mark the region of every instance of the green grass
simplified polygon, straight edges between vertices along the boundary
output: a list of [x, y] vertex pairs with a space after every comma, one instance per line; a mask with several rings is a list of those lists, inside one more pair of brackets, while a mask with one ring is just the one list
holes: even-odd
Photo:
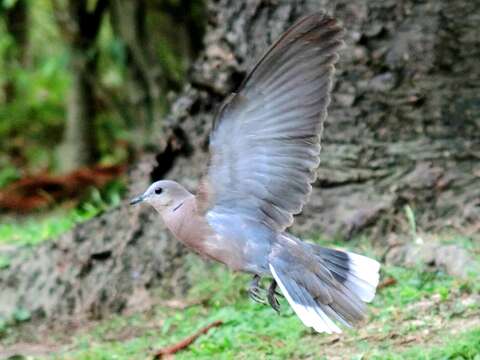
[[12, 218], [4, 218], [0, 224], [0, 243], [20, 245], [35, 245], [47, 239], [56, 237], [69, 230], [76, 224], [89, 219], [98, 214], [98, 210], [90, 207], [86, 208], [82, 207], [73, 209], [53, 212], [46, 215], [35, 218], [28, 218], [24, 220], [19, 220]]
[[[478, 276], [462, 280], [451, 277], [440, 271], [433, 272], [421, 267], [408, 269], [392, 266], [382, 266], [382, 279], [393, 277], [397, 283], [380, 290], [371, 306], [368, 321], [355, 329], [346, 329], [341, 336], [316, 334], [303, 326], [285, 301], [281, 299], [281, 314], [277, 315], [271, 308], [253, 302], [248, 298], [246, 287], [250, 279], [248, 275], [232, 273], [220, 265], [212, 265], [192, 256], [190, 260], [192, 288], [186, 298], [178, 301], [186, 308], [179, 309], [160, 301], [149, 310], [131, 315], [117, 315], [75, 330], [40, 332], [33, 323], [28, 336], [24, 326], [15, 336], [15, 330], [10, 329], [8, 337], [3, 339], [3, 343], [10, 345], [19, 341], [42, 342], [46, 335], [49, 341], [58, 345], [54, 355], [46, 358], [79, 360], [100, 359], [148, 359], [157, 350], [176, 343], [216, 320], [224, 321], [222, 325], [201, 336], [188, 348], [176, 354], [175, 359], [331, 359], [467, 359], [480, 360], [480, 309]], [[367, 239], [348, 243], [350, 250], [376, 256]], [[477, 248], [472, 239], [461, 238], [467, 247]]]
[[[22, 219], [9, 216], [0, 217], [0, 244], [6, 244], [18, 246], [29, 246], [36, 245], [46, 240], [55, 238], [71, 229], [77, 224], [88, 220], [108, 209], [121, 203], [121, 196], [125, 189], [124, 181], [116, 180], [108, 184], [101, 190], [94, 188], [91, 189], [83, 201], [77, 207], [68, 209], [60, 208], [43, 214], [39, 214]], [[2, 266], [2, 258], [0, 255], [0, 269]]]
[[[152, 329], [135, 338], [125, 341], [100, 342], [92, 346], [92, 342], [104, 336], [105, 328], [77, 340], [81, 350], [68, 354], [66, 358], [83, 359], [142, 359], [154, 350], [179, 341], [215, 320], [220, 319], [225, 323], [219, 328], [211, 329], [208, 335], [200, 337], [189, 350], [178, 354], [178, 359], [197, 357], [238, 358], [239, 354], [244, 353], [248, 359], [249, 354], [258, 354], [273, 355], [283, 358], [288, 358], [294, 354], [299, 355], [298, 342], [302, 340], [302, 336], [305, 331], [289, 311], [278, 317], [271, 309], [247, 302], [242, 301], [234, 306], [225, 306], [221, 308], [206, 308], [202, 306], [195, 306], [182, 311], [173, 311], [167, 308], [157, 307], [153, 316], [163, 317], [169, 315], [158, 329]], [[136, 321], [131, 319], [126, 324], [122, 318], [119, 323], [130, 327]], [[119, 324], [117, 319], [115, 330]]]
[[414, 346], [407, 350], [399, 353], [390, 352], [380, 353], [374, 353], [369, 356], [369, 359], [374, 359], [397, 360], [403, 359], [422, 360], [445, 359], [463, 359], [480, 360], [480, 327], [455, 336], [444, 338], [436, 345], [426, 349], [420, 346]]
[[[282, 313], [278, 316], [271, 308], [249, 301], [245, 289], [250, 277], [239, 274], [232, 274], [220, 266], [205, 265], [198, 260], [194, 260], [192, 265], [196, 270], [193, 280], [196, 285], [190, 291], [187, 301], [197, 300], [202, 303], [180, 310], [158, 305], [148, 312], [126, 317], [119, 316], [103, 321], [93, 329], [74, 338], [73, 350], [58, 355], [54, 358], [83, 360], [92, 359], [145, 359], [158, 349], [175, 343], [194, 333], [204, 326], [216, 320], [225, 322], [220, 327], [211, 329], [207, 335], [203, 335], [187, 349], [176, 354], [176, 359], [271, 359], [328, 358], [365, 359], [480, 359], [480, 321], [463, 330], [464, 320], [474, 316], [480, 317], [480, 303], [464, 303], [464, 299], [479, 289], [473, 280], [458, 280], [439, 272], [428, 272], [421, 268], [409, 269], [387, 266], [383, 268], [383, 277], [394, 277], [398, 283], [381, 290], [372, 305], [369, 321], [358, 329], [348, 330], [336, 341], [336, 335], [318, 335], [303, 326], [282, 298]], [[404, 340], [409, 346], [401, 345]]]

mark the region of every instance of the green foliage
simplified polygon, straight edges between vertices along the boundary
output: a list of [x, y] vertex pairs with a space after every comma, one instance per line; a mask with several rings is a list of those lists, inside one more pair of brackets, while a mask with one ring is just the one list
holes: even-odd
[[[4, 166], [0, 167], [0, 188], [1, 188], [7, 185], [11, 182], [16, 180], [20, 178], [20, 174], [19, 170], [15, 167], [7, 163]], [[0, 162], [1, 164], [2, 160], [0, 157]], [[2, 159], [5, 160], [2, 162], [6, 162], [6, 159]]]
[[[66, 103], [69, 95], [71, 51], [67, 39], [59, 28], [55, 14], [55, 10], [50, 0], [27, 1], [28, 11], [28, 38], [26, 49], [21, 48], [22, 44], [17, 43], [4, 22], [4, 18], [0, 16], [0, 169], [7, 167], [8, 171], [0, 170], [0, 188], [26, 173], [34, 173], [40, 170], [56, 170], [55, 151], [62, 139], [66, 116]], [[100, 154], [100, 163], [117, 163], [126, 161], [132, 148], [139, 148], [128, 144], [142, 144], [139, 133], [131, 130], [144, 125], [145, 119], [139, 121], [138, 110], [145, 101], [134, 94], [135, 90], [129, 82], [136, 74], [131, 70], [132, 60], [124, 40], [113, 28], [110, 19], [111, 14], [107, 11], [102, 21], [94, 52], [98, 57], [97, 69], [90, 75], [96, 80], [94, 92], [96, 119], [95, 135]], [[165, 95], [172, 90], [180, 90], [185, 79], [191, 57], [200, 49], [205, 23], [205, 5], [203, 0], [183, 1], [166, 0], [154, 5], [147, 2], [147, 15], [137, 31], [148, 34], [149, 44], [143, 44], [155, 58], [161, 70], [160, 85]], [[0, 0], [0, 15], [15, 4], [15, 0]], [[156, 111], [164, 111], [168, 108], [167, 96], [161, 96]], [[88, 8], [93, 8], [97, 1], [88, 1]], [[17, 172], [13, 173], [10, 168], [19, 168]], [[147, 131], [142, 136], [149, 136]]]
[[26, 68], [17, 67], [10, 72], [8, 80], [15, 84], [16, 96], [13, 102], [0, 106], [0, 119], [4, 119], [0, 123], [0, 137], [11, 141], [20, 136], [31, 139], [35, 143], [48, 145], [58, 140], [65, 115], [64, 108], [65, 93], [68, 86], [68, 75], [66, 71], [67, 60], [65, 55], [61, 56], [43, 59], [33, 68]]
[[10, 264], [11, 259], [7, 256], [3, 255], [1, 256], [0, 257], [0, 270], [6, 268], [7, 268], [11, 265]]
[[2, 0], [1, 3], [1, 7], [5, 8], [6, 9], [10, 8], [14, 6], [17, 0]]
[[19, 323], [20, 322], [22, 322], [27, 321], [31, 319], [31, 315], [29, 311], [23, 308], [19, 308], [14, 312], [13, 316], [14, 320]]
[[95, 213], [88, 213], [87, 211], [75, 209], [64, 214], [52, 213], [46, 216], [37, 218], [29, 218], [25, 220], [21, 220], [17, 221], [10, 218], [3, 218], [0, 227], [0, 242], [7, 243], [23, 245], [34, 245], [49, 238], [55, 237], [65, 232], [79, 222], [87, 219], [95, 215]]
[[[23, 64], [14, 55], [17, 51], [17, 45], [0, 20], [0, 155], [0, 165], [6, 165], [15, 163], [15, 168], [19, 164], [33, 170], [45, 169], [50, 167], [52, 158], [51, 152], [55, 144], [60, 141], [65, 115], [64, 105], [69, 82], [68, 65], [68, 55], [60, 39], [52, 14], [51, 3], [46, 0], [38, 0], [30, 10], [31, 27], [35, 30], [30, 32], [30, 37], [27, 63]], [[11, 88], [15, 95], [7, 101], [6, 88]], [[0, 182], [0, 186], [5, 185]]]

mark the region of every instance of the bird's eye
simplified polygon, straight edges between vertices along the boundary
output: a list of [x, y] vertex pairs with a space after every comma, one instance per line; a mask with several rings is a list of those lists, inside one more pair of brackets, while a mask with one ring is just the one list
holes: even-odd
[[163, 190], [162, 188], [156, 188], [155, 190], [155, 194], [159, 195], [160, 194], [164, 191]]

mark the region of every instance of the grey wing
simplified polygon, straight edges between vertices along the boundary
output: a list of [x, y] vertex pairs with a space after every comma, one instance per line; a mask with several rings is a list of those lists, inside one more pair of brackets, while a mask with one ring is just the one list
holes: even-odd
[[300, 212], [311, 191], [311, 183], [315, 178], [315, 169], [319, 166], [320, 137], [329, 102], [334, 65], [338, 58], [337, 51], [342, 43], [343, 31], [334, 19], [322, 13], [316, 13], [302, 19], [290, 28], [265, 54], [241, 85], [239, 91], [227, 100], [218, 115], [211, 134], [210, 143], [211, 158], [207, 174], [202, 184], [207, 210], [219, 213], [230, 213], [268, 225], [273, 231], [283, 231], [293, 223], [293, 215]]

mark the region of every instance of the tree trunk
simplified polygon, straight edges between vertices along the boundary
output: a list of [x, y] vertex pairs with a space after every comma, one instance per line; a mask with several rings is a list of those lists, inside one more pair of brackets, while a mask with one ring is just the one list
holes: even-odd
[[59, 169], [63, 172], [71, 171], [85, 165], [93, 164], [98, 158], [95, 133], [95, 121], [94, 86], [98, 56], [95, 45], [102, 18], [107, 5], [107, 0], [98, 0], [93, 10], [88, 10], [88, 2], [70, 0], [65, 10], [56, 2], [56, 15], [62, 33], [70, 48], [70, 59], [71, 82], [67, 104], [67, 119], [62, 142], [59, 149]]
[[113, 0], [111, 4], [111, 19], [113, 27], [115, 31], [125, 44], [127, 55], [127, 87], [128, 101], [133, 111], [136, 122], [134, 129], [138, 134], [136, 138], [140, 146], [144, 139], [149, 137], [153, 124], [160, 124], [162, 115], [160, 98], [162, 85], [162, 73], [158, 62], [152, 57], [148, 34], [146, 30], [147, 3], [143, 0], [136, 1], [122, 0]]
[[[179, 180], [193, 191], [207, 160], [207, 141], [213, 115], [223, 97], [235, 89], [247, 71], [269, 44], [300, 16], [315, 10], [325, 9], [343, 22], [347, 30], [347, 44], [338, 67], [330, 112], [324, 133], [322, 159], [311, 200], [297, 220], [293, 230], [300, 233], [319, 231], [328, 235], [350, 236], [370, 226], [382, 240], [385, 233], [401, 230], [404, 205], [408, 204], [414, 209], [418, 228], [437, 230], [452, 226], [464, 232], [478, 230], [480, 215], [480, 154], [478, 93], [480, 89], [478, 20], [480, 5], [475, 2], [440, 0], [433, 2], [379, 0], [354, 2], [347, 0], [250, 1], [220, 0], [209, 2], [209, 25], [205, 39], [205, 49], [192, 68], [190, 82], [173, 104], [165, 133], [156, 133], [160, 150], [157, 154], [147, 154], [130, 174], [130, 195], [139, 194], [153, 179], [168, 178]], [[159, 217], [150, 209], [121, 206], [79, 227], [57, 241], [41, 245], [27, 258], [17, 255], [9, 268], [0, 271], [1, 312], [19, 305], [45, 314], [100, 313], [124, 308], [153, 286], [180, 291], [177, 279], [185, 279], [184, 250], [161, 227]]]
[[[200, 15], [192, 13], [198, 0], [185, 0], [174, 2], [150, 2], [143, 0], [136, 1], [124, 0], [112, 0], [110, 8], [111, 22], [115, 33], [125, 46], [126, 58], [126, 101], [135, 123], [129, 123], [130, 130], [135, 132], [136, 146], [141, 150], [146, 144], [150, 145], [152, 140], [151, 136], [153, 125], [159, 127], [165, 114], [168, 91], [175, 90], [180, 90], [180, 79], [175, 78], [176, 73], [165, 64], [166, 60], [159, 59], [159, 54], [186, 63], [193, 61], [193, 54], [197, 52], [199, 44], [198, 36], [203, 34], [198, 24]], [[197, 30], [194, 34], [188, 32], [187, 26]], [[159, 51], [156, 46], [161, 47], [164, 51]], [[177, 64], [178, 69], [184, 67]]]
[[95, 64], [96, 60], [85, 59], [86, 56], [78, 49], [72, 49], [71, 56], [72, 57], [70, 66], [71, 82], [67, 103], [67, 119], [62, 142], [59, 153], [59, 170], [63, 172], [68, 172], [77, 169], [82, 166], [92, 164], [97, 160], [97, 150], [95, 132], [95, 115], [93, 89], [88, 77], [92, 76], [91, 69], [95, 69]]

